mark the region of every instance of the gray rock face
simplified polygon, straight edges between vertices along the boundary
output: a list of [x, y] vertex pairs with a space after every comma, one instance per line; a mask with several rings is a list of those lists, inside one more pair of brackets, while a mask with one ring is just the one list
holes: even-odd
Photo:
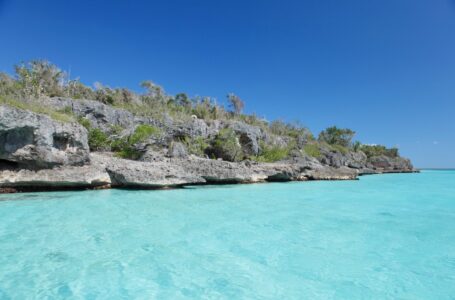
[[63, 109], [70, 108], [76, 116], [87, 118], [91, 123], [93, 127], [108, 131], [112, 125], [117, 125], [126, 128], [134, 126], [135, 122], [135, 117], [128, 111], [121, 109], [117, 109], [97, 101], [87, 100], [72, 100], [74, 99], [55, 97], [57, 98], [47, 98], [42, 100], [44, 105], [57, 109]]
[[347, 157], [347, 159], [345, 163], [345, 166], [356, 169], [360, 169], [364, 167], [365, 167], [367, 160], [367, 156], [361, 151], [356, 152], [352, 151], [346, 155]]
[[259, 144], [259, 140], [262, 136], [262, 132], [261, 128], [237, 121], [232, 121], [227, 123], [226, 127], [230, 128], [236, 132], [239, 137], [239, 141], [245, 154], [250, 155], [257, 155], [260, 150]]
[[168, 152], [168, 156], [172, 158], [184, 158], [188, 156], [188, 154], [186, 148], [184, 144], [180, 142], [173, 142], [170, 146]]
[[21, 167], [36, 169], [47, 168], [62, 165], [83, 165], [89, 162], [89, 148], [87, 142], [87, 132], [85, 128], [76, 123], [63, 123], [55, 121], [47, 116], [34, 113], [6, 106], [0, 106], [0, 159], [16, 163]]
[[7, 187], [27, 190], [40, 189], [50, 190], [57, 189], [78, 189], [104, 187], [110, 186], [111, 182], [109, 175], [104, 169], [91, 165], [85, 165], [87, 166], [75, 167], [68, 166], [62, 167], [58, 167], [51, 169], [44, 169], [36, 171], [22, 169], [14, 171], [10, 170], [0, 172], [0, 188], [4, 188]]
[[205, 159], [196, 157], [192, 157], [189, 159], [173, 160], [173, 163], [180, 166], [185, 173], [202, 178], [209, 183], [238, 183], [242, 182], [246, 183], [251, 182], [257, 182], [266, 179], [266, 176], [257, 173], [253, 170], [242, 163], [236, 163], [219, 160]]
[[398, 171], [407, 172], [414, 170], [413, 166], [410, 160], [405, 158], [400, 157], [392, 158], [383, 155], [379, 156], [372, 157], [368, 159], [367, 167], [369, 167], [377, 171], [384, 172]]
[[204, 183], [206, 181], [201, 177], [186, 173], [180, 166], [172, 164], [166, 161], [162, 162], [141, 162], [128, 160], [117, 158], [107, 154], [93, 153], [92, 156], [93, 163], [100, 169], [105, 169], [111, 178], [112, 186], [116, 187], [141, 188], [154, 188], [173, 187], [188, 184]]
[[[363, 152], [343, 151], [336, 151], [336, 147], [321, 147], [321, 157], [317, 159], [305, 155], [301, 150], [307, 141], [304, 133], [296, 142], [297, 146], [287, 160], [274, 163], [261, 163], [249, 161], [233, 162], [196, 157], [188, 154], [186, 147], [180, 140], [188, 137], [209, 139], [215, 137], [222, 128], [231, 128], [235, 133], [235, 137], [238, 141], [234, 150], [245, 156], [261, 154], [260, 141], [264, 141], [269, 145], [285, 147], [292, 141], [286, 136], [280, 136], [265, 132], [261, 128], [238, 121], [206, 121], [195, 118], [188, 122], [174, 122], [169, 116], [159, 122], [150, 118], [135, 117], [128, 111], [111, 107], [95, 101], [59, 98], [43, 99], [43, 104], [58, 109], [70, 108], [76, 115], [89, 119], [93, 127], [121, 137], [131, 135], [138, 124], [147, 124], [160, 127], [163, 134], [150, 136], [147, 140], [133, 145], [142, 155], [139, 162], [114, 157], [112, 153], [89, 153], [86, 129], [78, 124], [62, 123], [53, 120], [46, 116], [5, 106], [0, 106], [0, 191], [35, 189], [96, 188], [108, 186], [126, 188], [163, 188], [194, 184], [227, 183], [249, 183], [269, 181], [318, 180], [354, 180], [358, 175], [397, 172], [414, 172], [413, 166], [409, 160], [401, 157], [393, 158], [382, 156], [367, 158]], [[125, 129], [120, 133], [111, 130], [113, 125], [119, 125]]]

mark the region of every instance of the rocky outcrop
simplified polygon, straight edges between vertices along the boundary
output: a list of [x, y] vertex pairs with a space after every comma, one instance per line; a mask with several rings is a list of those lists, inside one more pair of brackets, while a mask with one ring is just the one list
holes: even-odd
[[109, 131], [112, 126], [120, 126], [126, 128], [133, 127], [137, 120], [132, 113], [122, 109], [118, 109], [104, 104], [98, 101], [86, 100], [75, 100], [67, 98], [56, 97], [54, 98], [48, 98], [42, 99], [42, 105], [51, 107], [57, 110], [65, 110], [69, 109], [77, 116], [87, 118], [90, 122], [92, 127], [99, 128], [105, 131]]
[[383, 155], [379, 156], [375, 156], [368, 159], [367, 167], [374, 170], [379, 173], [396, 172], [411, 172], [415, 170], [410, 160], [405, 158], [399, 157], [395, 157], [393, 158]]
[[154, 162], [140, 162], [117, 158], [108, 153], [101, 154], [95, 152], [92, 156], [93, 164], [99, 169], [104, 169], [109, 175], [111, 179], [111, 184], [113, 187], [134, 188], [156, 188], [175, 187], [190, 184], [205, 183], [204, 179], [196, 175], [186, 173], [178, 164], [172, 164], [168, 161]]
[[228, 123], [226, 127], [231, 128], [238, 135], [240, 144], [242, 147], [243, 152], [247, 155], [256, 155], [260, 152], [259, 140], [262, 136], [262, 132], [261, 128], [237, 121], [233, 121]]
[[79, 189], [90, 189], [106, 187], [110, 187], [111, 181], [110, 177], [106, 170], [93, 165], [85, 165], [87, 166], [76, 167], [72, 166], [60, 167], [56, 167], [52, 169], [45, 169], [36, 171], [23, 169], [17, 170], [8, 170], [0, 172], [0, 188], [7, 188], [11, 191], [23, 191], [46, 190]]
[[[151, 136], [146, 140], [133, 145], [136, 150], [142, 153], [139, 161], [118, 158], [111, 153], [90, 153], [87, 143], [87, 129], [76, 123], [60, 123], [47, 116], [5, 106], [0, 106], [0, 193], [17, 191], [102, 188], [106, 187], [147, 189], [176, 187], [198, 184], [250, 183], [273, 181], [348, 180], [356, 179], [358, 175], [398, 172], [415, 172], [410, 160], [399, 157], [377, 156], [368, 158], [362, 151], [350, 151], [322, 145], [317, 159], [306, 155], [303, 150], [308, 137], [293, 140], [288, 136], [281, 136], [265, 131], [261, 128], [238, 121], [206, 121], [193, 117], [190, 122], [175, 122], [168, 116], [159, 122], [149, 118], [136, 117], [127, 111], [111, 107], [95, 101], [58, 98], [43, 99], [43, 105], [51, 106], [55, 109], [70, 109], [75, 115], [90, 120], [91, 125], [108, 133], [112, 132], [112, 124], [124, 128], [119, 137], [126, 137], [133, 133], [138, 124], [148, 124], [160, 127], [160, 134]], [[247, 160], [235, 162], [197, 157], [188, 153], [186, 146], [197, 138], [212, 139], [225, 127], [233, 130], [228, 130], [235, 139], [234, 150], [242, 154], [242, 157], [253, 157], [261, 153], [260, 144], [264, 143], [282, 148], [298, 143], [298, 147], [288, 154], [288, 160], [271, 163], [262, 163]]]
[[55, 121], [47, 116], [33, 113], [28, 111], [5, 106], [0, 106], [0, 160], [3, 160], [10, 164], [17, 164], [18, 168], [38, 169], [49, 168], [56, 166], [67, 165], [73, 166], [78, 165], [83, 165], [89, 162], [89, 149], [87, 141], [87, 132], [85, 128], [76, 123], [64, 123]]
[[168, 150], [168, 156], [172, 158], [186, 158], [188, 155], [186, 148], [184, 144], [180, 142], [172, 142]]

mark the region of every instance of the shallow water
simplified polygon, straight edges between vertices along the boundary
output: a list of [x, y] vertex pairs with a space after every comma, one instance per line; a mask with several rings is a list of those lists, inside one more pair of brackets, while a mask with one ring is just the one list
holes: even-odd
[[425, 171], [420, 174], [404, 174], [365, 176], [358, 181], [283, 183], [202, 187], [165, 191], [132, 191], [114, 190], [0, 195], [0, 215], [0, 299], [301, 299], [455, 299], [455, 171]]

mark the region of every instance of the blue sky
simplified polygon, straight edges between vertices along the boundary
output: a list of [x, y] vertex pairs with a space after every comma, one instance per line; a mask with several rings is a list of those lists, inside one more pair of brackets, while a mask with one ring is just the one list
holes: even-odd
[[402, 154], [411, 158], [418, 167], [455, 167], [455, 0], [378, 0], [238, 1], [111, 1], [65, 1], [57, 0], [43, 1], [0, 0], [0, 71], [11, 72], [15, 63], [36, 58], [48, 59], [88, 84], [98, 81], [114, 87], [127, 87], [138, 90], [139, 81], [150, 79], [164, 86], [169, 93], [186, 92], [191, 95], [212, 96], [223, 102], [227, 93], [234, 92], [246, 101], [246, 112], [254, 112], [269, 119], [298, 120], [315, 132], [332, 125], [352, 128], [358, 132], [357, 139], [366, 143], [378, 143], [400, 147]]

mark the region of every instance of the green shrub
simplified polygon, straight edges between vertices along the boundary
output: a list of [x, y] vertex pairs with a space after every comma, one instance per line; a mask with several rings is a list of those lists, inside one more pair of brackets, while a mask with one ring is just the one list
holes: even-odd
[[15, 69], [17, 81], [20, 87], [22, 96], [27, 97], [34, 97], [38, 98], [42, 96], [47, 96], [51, 97], [58, 96], [64, 96], [64, 85], [63, 83], [68, 76], [56, 66], [44, 60], [33, 60], [28, 63], [24, 63], [15, 66]]
[[213, 142], [211, 150], [213, 155], [217, 158], [221, 158], [228, 161], [240, 161], [243, 157], [242, 149], [238, 139], [235, 133], [232, 129], [228, 128], [223, 128], [225, 129], [220, 130]]
[[274, 162], [282, 160], [288, 157], [290, 151], [290, 147], [268, 146], [263, 145], [262, 147], [261, 154], [253, 159], [260, 162]]
[[130, 144], [134, 144], [146, 141], [150, 136], [158, 136], [161, 134], [161, 130], [158, 128], [153, 126], [147, 125], [143, 124], [145, 125], [141, 125], [137, 126], [134, 132], [129, 138], [129, 142]]
[[392, 148], [388, 148], [382, 145], [360, 145], [360, 150], [364, 152], [367, 156], [369, 158], [375, 156], [384, 155], [389, 157], [394, 158], [399, 156], [398, 149], [394, 147]]
[[108, 136], [101, 130], [97, 128], [91, 128], [90, 130], [89, 128], [88, 141], [90, 149], [90, 150], [95, 151], [105, 151], [110, 149], [110, 146], [111, 142]]
[[355, 141], [352, 146], [352, 149], [356, 152], [360, 151], [361, 150], [361, 146], [362, 146], [360, 142], [359, 141]]
[[308, 143], [309, 144], [305, 144], [303, 149], [306, 154], [310, 156], [315, 158], [319, 158], [321, 157], [321, 153], [318, 144]]
[[77, 120], [79, 124], [86, 128], [88, 131], [91, 127], [91, 124], [89, 120], [85, 118], [81, 117], [80, 116]]
[[353, 138], [355, 134], [355, 132], [350, 129], [344, 128], [339, 128], [335, 126], [333, 126], [326, 129], [319, 134], [319, 141], [324, 142], [325, 142], [330, 145], [340, 145], [345, 147], [349, 147]]
[[182, 141], [185, 145], [189, 153], [197, 156], [202, 157], [205, 155], [206, 151], [209, 147], [210, 146], [204, 138], [200, 136], [197, 137], [192, 139], [188, 137], [184, 138]]
[[116, 139], [112, 141], [110, 145], [113, 152], [115, 152], [116, 156], [127, 159], [131, 159], [135, 160], [139, 158], [141, 153], [135, 149], [131, 143], [129, 141], [127, 137], [123, 137], [123, 138]]
[[115, 135], [117, 135], [121, 134], [124, 129], [122, 126], [118, 125], [111, 125], [110, 128], [111, 133]]
[[73, 111], [71, 106], [66, 106], [62, 109], [57, 110], [57, 112], [58, 112], [69, 115], [73, 115]]
[[[116, 152], [116, 155], [122, 158], [132, 159], [135, 160], [140, 158], [141, 152], [137, 150], [134, 146], [134, 144], [146, 141], [149, 137], [153, 135], [157, 136], [162, 133], [159, 128], [148, 125], [138, 125], [131, 136], [117, 139], [113, 140], [110, 145], [112, 151]], [[120, 127], [115, 128], [118, 130], [124, 130]]]
[[51, 118], [56, 121], [67, 123], [74, 122], [75, 120], [74, 116], [69, 114], [54, 110], [48, 107], [45, 107], [34, 101], [22, 101], [1, 96], [0, 97], [0, 104], [8, 105], [9, 106], [24, 110], [28, 110], [35, 113], [47, 115]]
[[350, 150], [346, 147], [341, 145], [335, 144], [331, 145], [328, 145], [330, 149], [331, 150], [337, 152], [339, 152], [343, 154], [347, 154], [349, 151]]

